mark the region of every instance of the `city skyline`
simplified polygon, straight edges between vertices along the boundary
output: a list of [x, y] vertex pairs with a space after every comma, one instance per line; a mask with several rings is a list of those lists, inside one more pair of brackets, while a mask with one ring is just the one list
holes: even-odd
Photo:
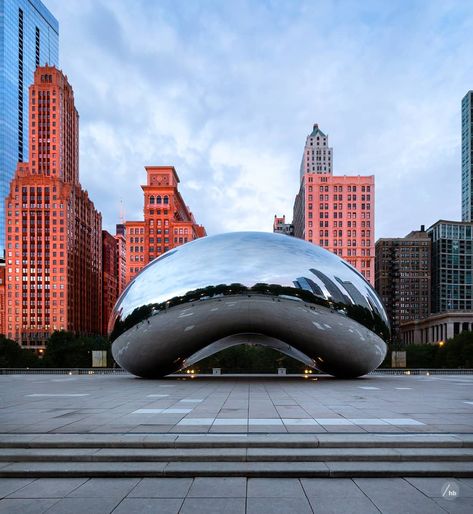
[[[63, 2], [44, 0], [62, 25], [60, 65], [73, 81], [81, 117], [81, 165], [83, 181], [104, 217], [104, 228], [111, 231], [119, 219], [120, 199], [124, 201], [127, 219], [137, 219], [143, 211], [138, 187], [144, 164], [174, 165], [180, 172], [185, 197], [210, 234], [241, 229], [270, 231], [274, 213], [290, 215], [298, 184], [301, 142], [314, 122], [320, 124], [331, 138], [335, 174], [375, 174], [378, 200], [376, 237], [401, 236], [420, 224], [431, 225], [439, 218], [460, 219], [460, 173], [461, 99], [471, 87], [473, 72], [468, 60], [473, 44], [467, 34], [473, 18], [473, 8], [438, 2], [416, 2], [408, 7], [323, 3], [312, 10], [308, 2], [269, 4], [246, 2], [224, 7], [204, 2], [197, 5], [136, 3], [131, 17], [126, 2]], [[390, 209], [390, 204], [403, 205], [403, 209]], [[90, 62], [101, 62], [90, 71]], [[80, 41], [80, 56], [75, 52]]]

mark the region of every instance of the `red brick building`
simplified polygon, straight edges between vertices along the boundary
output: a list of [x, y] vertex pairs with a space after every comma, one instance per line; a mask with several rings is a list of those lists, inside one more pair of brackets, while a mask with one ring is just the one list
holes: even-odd
[[293, 218], [294, 236], [316, 244], [338, 255], [359, 270], [367, 280], [374, 284], [374, 269], [375, 249], [374, 245], [375, 219], [375, 185], [374, 176], [346, 175], [333, 175], [333, 149], [328, 146], [328, 136], [315, 124], [312, 133], [308, 135], [301, 163], [301, 177], [300, 188], [295, 200]]
[[118, 260], [118, 240], [108, 232], [104, 230], [102, 232], [102, 334], [107, 336], [108, 328], [108, 321], [118, 296], [119, 285]]
[[118, 297], [125, 288], [127, 283], [127, 275], [126, 252], [126, 238], [125, 225], [122, 223], [116, 225], [116, 233], [115, 237], [117, 244], [117, 250], [116, 257], [117, 261], [116, 265], [117, 269], [118, 289]]
[[174, 166], [146, 166], [147, 184], [141, 186], [144, 193], [144, 221], [129, 221], [125, 222], [126, 238], [126, 256], [127, 270], [126, 279], [127, 283], [149, 262], [163, 253], [177, 246], [206, 235], [205, 227], [197, 225], [193, 216], [178, 190], [179, 179]]
[[0, 260], [0, 334], [5, 334], [5, 277], [5, 262]]
[[19, 163], [6, 200], [6, 301], [5, 334], [27, 348], [41, 349], [52, 331], [63, 329], [81, 333], [100, 333], [102, 305], [102, 262], [101, 215], [79, 183], [78, 114], [74, 104], [73, 91], [63, 73], [54, 67], [37, 67], [29, 94], [29, 163]]

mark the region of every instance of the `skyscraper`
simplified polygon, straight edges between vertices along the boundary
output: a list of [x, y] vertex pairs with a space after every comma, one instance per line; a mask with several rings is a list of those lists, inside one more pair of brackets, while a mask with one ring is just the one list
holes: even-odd
[[470, 90], [465, 96], [462, 101], [462, 145], [461, 150], [462, 172], [462, 220], [468, 222], [473, 220], [473, 90]]
[[34, 76], [34, 83], [29, 90], [29, 162], [19, 163], [6, 200], [6, 334], [26, 347], [42, 348], [52, 331], [64, 329], [80, 333], [101, 333], [102, 289], [101, 279], [102, 263], [101, 215], [80, 185], [78, 162], [78, 114], [74, 104], [73, 91], [65, 76], [54, 66], [37, 67]]
[[126, 234], [127, 283], [149, 262], [163, 253], [179, 245], [206, 235], [205, 227], [197, 224], [193, 215], [184, 201], [178, 189], [179, 178], [174, 167], [170, 166], [146, 166], [147, 184], [141, 186], [144, 193], [144, 221], [125, 221]]
[[295, 199], [293, 216], [294, 236], [319, 245], [343, 258], [359, 270], [368, 281], [374, 283], [374, 240], [375, 214], [374, 210], [375, 194], [374, 176], [346, 175], [332, 175], [333, 151], [328, 145], [328, 137], [315, 123], [313, 131], [307, 137], [301, 164], [301, 179], [299, 191]]
[[420, 230], [411, 232], [403, 238], [381, 238], [376, 243], [375, 282], [376, 289], [382, 299], [391, 322], [392, 341], [400, 342], [400, 327], [402, 323], [427, 317], [430, 313], [431, 265], [431, 240], [423, 225]]
[[333, 149], [328, 146], [328, 136], [320, 130], [318, 124], [314, 124], [312, 132], [307, 137], [300, 168], [300, 174], [301, 178], [306, 173], [333, 174]]
[[5, 222], [4, 200], [8, 193], [10, 182], [14, 175], [17, 162], [28, 161], [28, 88], [33, 82], [34, 72], [37, 66], [48, 64], [58, 65], [58, 22], [40, 0], [0, 0], [0, 164], [0, 251], [4, 248]]

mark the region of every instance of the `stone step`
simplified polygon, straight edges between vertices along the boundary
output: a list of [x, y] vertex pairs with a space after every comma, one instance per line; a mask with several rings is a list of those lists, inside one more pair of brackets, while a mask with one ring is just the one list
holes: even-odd
[[313, 434], [154, 434], [81, 434], [49, 433], [47, 434], [0, 434], [0, 448], [113, 448], [260, 448], [473, 448], [473, 434], [411, 434], [407, 433], [397, 434], [361, 434], [335, 433]]
[[359, 461], [389, 461], [393, 462], [400, 461], [460, 461], [473, 462], [473, 449], [467, 448], [309, 448], [279, 448], [141, 448], [137, 449], [123, 448], [75, 448], [71, 449], [59, 448], [34, 448], [30, 449], [18, 448], [3, 448], [0, 457], [0, 462], [162, 462], [296, 462]]
[[284, 477], [400, 477], [473, 477], [473, 467], [471, 462], [426, 461], [408, 462], [379, 461], [375, 462], [342, 461], [332, 462], [199, 462], [121, 462], [119, 466], [114, 462], [17, 462], [13, 463], [3, 462], [0, 466], [0, 478], [45, 478], [100, 477], [171, 477], [230, 476], [279, 478]]

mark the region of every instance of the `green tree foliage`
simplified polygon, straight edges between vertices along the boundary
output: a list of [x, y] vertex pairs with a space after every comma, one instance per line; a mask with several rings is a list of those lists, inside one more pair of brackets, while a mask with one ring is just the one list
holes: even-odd
[[414, 344], [403, 347], [396, 345], [391, 345], [390, 349], [381, 367], [391, 367], [391, 351], [400, 350], [406, 351], [406, 363], [408, 368], [473, 368], [473, 332], [463, 332], [446, 341], [444, 345], [434, 344]]
[[46, 350], [43, 359], [43, 363], [44, 367], [59, 368], [68, 368], [91, 367], [92, 363], [92, 351], [97, 350], [106, 350], [108, 353], [107, 357], [108, 363], [112, 362], [110, 351], [110, 345], [104, 337], [100, 336], [91, 336], [75, 335], [74, 333], [65, 331], [56, 331], [51, 336], [46, 345]]
[[262, 373], [269, 372], [273, 373], [277, 372], [277, 368], [286, 368], [288, 373], [302, 373], [306, 367], [300, 362], [282, 354], [279, 352], [270, 348], [258, 345], [250, 345], [245, 344], [231, 347], [198, 362], [192, 367], [204, 373], [209, 372], [215, 367], [220, 368], [228, 373], [249, 372]]
[[0, 334], [0, 368], [13, 368], [36, 367], [39, 360], [35, 353], [31, 350], [23, 349], [14, 341], [5, 337], [4, 335]]

